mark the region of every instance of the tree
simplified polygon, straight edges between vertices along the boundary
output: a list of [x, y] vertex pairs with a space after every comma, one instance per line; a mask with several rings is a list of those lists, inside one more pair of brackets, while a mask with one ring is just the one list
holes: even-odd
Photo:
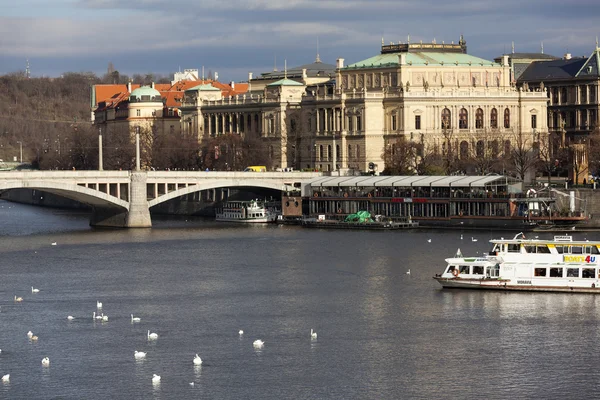
[[382, 155], [385, 164], [384, 175], [411, 175], [418, 172], [418, 156], [417, 154], [421, 145], [411, 141], [408, 141], [402, 137], [395, 143], [391, 143], [386, 146]]
[[224, 134], [209, 139], [202, 144], [201, 149], [203, 167], [216, 170], [241, 170], [250, 165], [263, 165], [270, 169], [272, 163], [267, 152], [265, 147], [259, 138], [246, 137], [236, 134]]
[[538, 160], [537, 153], [537, 143], [527, 135], [525, 135], [520, 131], [512, 136], [512, 145], [510, 149], [510, 158], [514, 167], [514, 171], [518, 178], [524, 181], [529, 170], [534, 167]]

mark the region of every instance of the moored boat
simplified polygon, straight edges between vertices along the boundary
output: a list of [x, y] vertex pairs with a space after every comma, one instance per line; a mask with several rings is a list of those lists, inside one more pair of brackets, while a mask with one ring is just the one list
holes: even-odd
[[483, 257], [463, 257], [459, 253], [454, 257], [446, 259], [447, 265], [443, 273], [434, 277], [444, 288], [462, 288], [531, 291], [568, 292], [600, 293], [600, 241], [574, 241], [571, 236], [556, 236], [551, 240], [527, 239], [520, 233], [511, 239], [494, 239], [489, 241], [493, 246], [489, 254]]
[[249, 201], [232, 201], [224, 203], [222, 207], [216, 211], [216, 221], [223, 222], [254, 223], [264, 223], [275, 222], [279, 214], [273, 210], [269, 209], [263, 201], [257, 200], [253, 200]]

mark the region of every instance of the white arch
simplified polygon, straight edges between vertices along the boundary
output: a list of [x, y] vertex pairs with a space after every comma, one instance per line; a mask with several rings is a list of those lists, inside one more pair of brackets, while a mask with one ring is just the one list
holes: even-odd
[[55, 181], [33, 180], [16, 180], [14, 181], [0, 182], [0, 192], [12, 189], [26, 189], [39, 190], [59, 195], [92, 206], [116, 206], [129, 211], [129, 203], [126, 201], [107, 194], [97, 190], [88, 188], [74, 184]]
[[149, 208], [169, 200], [188, 194], [204, 190], [219, 188], [248, 187], [253, 187], [270, 189], [284, 191], [286, 186], [281, 183], [267, 180], [252, 180], [250, 183], [248, 180], [234, 179], [224, 179], [222, 180], [211, 180], [205, 183], [190, 186], [176, 190], [160, 196], [148, 202]]

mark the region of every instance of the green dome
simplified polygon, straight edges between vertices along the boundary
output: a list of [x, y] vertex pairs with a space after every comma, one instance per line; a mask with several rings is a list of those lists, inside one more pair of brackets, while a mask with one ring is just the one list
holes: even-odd
[[163, 102], [161, 97], [160, 92], [153, 88], [148, 86], [142, 86], [132, 91], [129, 98], [130, 102]]

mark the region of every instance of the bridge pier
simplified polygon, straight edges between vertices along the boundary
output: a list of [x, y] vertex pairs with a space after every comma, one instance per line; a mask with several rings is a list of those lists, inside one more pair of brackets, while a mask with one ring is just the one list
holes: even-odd
[[90, 222], [90, 226], [133, 228], [146, 228], [152, 226], [148, 202], [146, 196], [146, 190], [147, 172], [131, 172], [129, 200], [129, 211], [120, 208], [106, 207], [94, 207]]

